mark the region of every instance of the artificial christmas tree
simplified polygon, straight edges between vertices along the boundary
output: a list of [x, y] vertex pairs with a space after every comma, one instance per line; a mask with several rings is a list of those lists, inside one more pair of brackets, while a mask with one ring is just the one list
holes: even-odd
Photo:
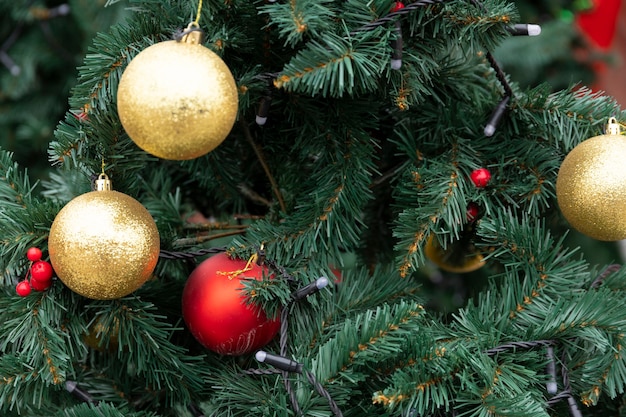
[[[394, 1], [244, 1], [132, 0], [128, 19], [95, 37], [81, 67], [65, 118], [58, 124], [48, 150], [51, 172], [36, 186], [6, 150], [0, 151], [0, 262], [3, 272], [0, 311], [0, 412], [5, 416], [486, 416], [621, 416], [626, 369], [622, 348], [626, 325], [626, 269], [614, 264], [591, 264], [560, 233], [568, 226], [556, 204], [556, 177], [565, 155], [586, 139], [600, 135], [610, 117], [622, 122], [626, 117], [612, 99], [580, 87], [552, 92], [548, 86], [525, 88], [511, 81], [490, 52], [513, 35], [525, 36], [530, 30], [509, 1], [421, 1], [399, 5]], [[156, 43], [178, 38], [191, 21], [205, 31], [205, 46], [220, 56], [235, 79], [238, 95], [237, 121], [223, 143], [205, 155], [189, 160], [162, 160], [140, 149], [125, 130], [116, 106], [119, 80], [133, 58]], [[85, 298], [54, 278], [48, 290], [15, 293], [29, 266], [28, 249], [35, 246], [47, 254], [53, 220], [66, 204], [89, 190], [100, 173], [103, 160], [116, 189], [138, 201], [154, 218], [160, 241], [159, 259], [148, 281], [120, 299]], [[279, 333], [260, 350], [236, 356], [217, 354], [205, 348], [185, 326], [183, 290], [193, 270], [206, 258], [225, 254], [246, 264], [249, 259], [268, 274], [241, 281], [241, 298], [280, 323]], [[469, 258], [480, 258], [481, 269], [461, 276], [440, 270], [425, 257], [429, 240], [446, 249], [462, 241]], [[434, 275], [448, 285], [464, 279], [465, 297], [455, 310], [430, 307], [446, 304], [431, 287]], [[490, 178], [477, 184], [471, 173], [485, 168]], [[123, 250], [97, 256], [125, 257]], [[89, 261], [84, 253], [76, 253], [77, 261]], [[342, 279], [325, 279], [338, 271]]]

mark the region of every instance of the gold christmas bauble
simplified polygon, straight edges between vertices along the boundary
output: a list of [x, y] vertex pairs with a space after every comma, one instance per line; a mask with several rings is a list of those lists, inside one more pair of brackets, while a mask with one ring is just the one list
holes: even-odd
[[157, 263], [160, 249], [159, 234], [155, 223], [149, 212], [136, 200], [120, 192], [109, 190], [89, 192], [73, 199], [58, 213], [50, 229], [48, 247], [51, 263], [59, 279], [71, 290], [88, 298], [102, 300], [119, 298], [131, 293], [140, 287], [151, 275]]
[[485, 265], [484, 259], [482, 255], [474, 249], [473, 245], [463, 242], [454, 242], [448, 245], [445, 249], [440, 245], [438, 240], [432, 235], [430, 235], [424, 248], [425, 256], [442, 270], [453, 273], [466, 273], [474, 271]]
[[612, 241], [626, 239], [626, 138], [619, 134], [619, 124], [612, 118], [607, 129], [607, 134], [593, 137], [580, 143], [564, 159], [557, 176], [556, 191], [559, 208], [570, 225], [582, 233], [597, 240]]
[[217, 54], [191, 39], [187, 41], [164, 41], [148, 47], [133, 58], [122, 74], [117, 91], [117, 108], [122, 125], [129, 136], [141, 149], [160, 158], [174, 160], [188, 160], [202, 156], [220, 145], [230, 132], [236, 119], [238, 107], [238, 95], [236, 83], [228, 67]]
[[90, 325], [87, 331], [83, 336], [83, 340], [88, 347], [100, 351], [113, 351], [118, 348], [119, 338], [119, 332], [120, 328], [118, 319], [114, 319], [111, 323], [106, 323], [105, 319], [99, 319]]

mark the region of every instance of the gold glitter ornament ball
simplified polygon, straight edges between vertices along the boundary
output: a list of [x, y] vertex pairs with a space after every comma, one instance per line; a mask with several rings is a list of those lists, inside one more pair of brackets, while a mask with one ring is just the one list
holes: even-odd
[[484, 257], [476, 250], [474, 246], [465, 242], [456, 242], [450, 243], [448, 247], [444, 249], [433, 235], [430, 235], [424, 248], [425, 256], [442, 270], [453, 273], [468, 273], [479, 269], [485, 265]]
[[102, 300], [119, 298], [128, 295], [140, 287], [151, 275], [157, 263], [160, 249], [159, 235], [155, 222], [147, 210], [137, 201], [128, 195], [112, 190], [91, 191], [73, 199], [58, 213], [51, 227], [48, 244], [50, 260], [55, 271], [60, 280], [73, 291], [88, 298]]
[[187, 160], [197, 158], [211, 151], [223, 142], [231, 130], [236, 119], [238, 107], [238, 95], [236, 83], [229, 69], [219, 56], [199, 43], [199, 37], [180, 41], [164, 41], [148, 47], [133, 58], [122, 74], [117, 91], [117, 108], [122, 125], [129, 136], [141, 149], [160, 158], [174, 160]]
[[590, 138], [577, 145], [566, 157], [559, 170], [556, 186], [557, 198], [560, 210], [569, 223], [580, 232], [597, 240], [612, 241], [626, 239], [626, 137], [619, 134], [619, 124], [611, 117], [606, 134]]

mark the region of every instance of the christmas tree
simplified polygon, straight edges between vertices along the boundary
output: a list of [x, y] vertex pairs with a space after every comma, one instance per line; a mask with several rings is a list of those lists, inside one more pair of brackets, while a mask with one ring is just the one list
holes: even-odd
[[[101, 13], [79, 14], [91, 5], [70, 1], [76, 21], [53, 20], [70, 10], [57, 5], [42, 15], [15, 3], [0, 6], [22, 29], [4, 28], [3, 64], [14, 72], [2, 75], [3, 90], [32, 103], [29, 88], [45, 75], [12, 44], [21, 38], [26, 52], [39, 43], [40, 21], [55, 25], [58, 34], [79, 33], [90, 39], [89, 19], [102, 16], [105, 27], [87, 45], [65, 115], [57, 125], [47, 149], [49, 169], [33, 178], [9, 149], [0, 149], [0, 262], [3, 270], [0, 309], [0, 411], [3, 416], [549, 416], [622, 416], [626, 363], [621, 351], [626, 325], [626, 269], [577, 245], [588, 240], [570, 225], [600, 240], [625, 239], [620, 121], [626, 118], [615, 101], [578, 84], [554, 91], [549, 85], [529, 86], [512, 81], [492, 53], [514, 38], [531, 42], [539, 28], [522, 19], [515, 5], [504, 0], [466, 1], [254, 1], [136, 0], [127, 4], [110, 0]], [[592, 136], [601, 143], [575, 160], [573, 172], [559, 173], [565, 159]], [[7, 107], [4, 120], [16, 120], [25, 110]], [[20, 136], [9, 126], [8, 138]]]

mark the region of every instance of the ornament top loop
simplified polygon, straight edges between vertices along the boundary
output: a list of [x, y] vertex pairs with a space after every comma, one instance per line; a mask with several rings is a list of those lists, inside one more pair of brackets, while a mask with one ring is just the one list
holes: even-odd
[[606, 129], [606, 133], [609, 135], [620, 135], [620, 125], [617, 121], [615, 117], [610, 117]]
[[182, 42], [192, 44], [202, 44], [202, 39], [203, 33], [199, 26], [198, 22], [190, 22], [182, 34], [179, 41]]
[[243, 269], [240, 269], [232, 271], [218, 271], [217, 273], [220, 275], [228, 275], [228, 279], [231, 280], [240, 275], [253, 269], [254, 268], [253, 264], [257, 264], [257, 260], [259, 256], [256, 252], [248, 260], [246, 264]]
[[98, 178], [95, 182], [96, 186], [96, 191], [111, 191], [112, 189], [112, 182], [106, 174], [102, 173], [101, 173]]

